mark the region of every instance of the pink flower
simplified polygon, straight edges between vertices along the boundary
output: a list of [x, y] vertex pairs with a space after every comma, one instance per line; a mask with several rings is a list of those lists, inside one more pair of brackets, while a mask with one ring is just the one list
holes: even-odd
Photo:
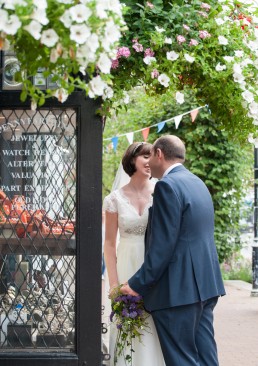
[[185, 30], [190, 31], [190, 27], [184, 24], [183, 27]]
[[189, 46], [197, 46], [199, 43], [197, 40], [193, 39], [191, 39], [189, 43]]
[[180, 44], [185, 42], [186, 41], [185, 37], [181, 36], [183, 35], [178, 35], [176, 38], [178, 43]]
[[199, 36], [202, 40], [203, 39], [211, 37], [211, 33], [210, 35], [207, 31], [202, 31], [204, 30], [200, 31], [199, 32]]
[[154, 6], [153, 4], [147, 1], [146, 5], [151, 8], [155, 7]]
[[211, 7], [210, 5], [206, 3], [202, 3], [201, 6], [201, 8], [206, 9], [204, 10], [209, 11]]
[[138, 39], [132, 39], [133, 44], [134, 43], [138, 43]]
[[158, 78], [159, 74], [158, 70], [156, 69], [154, 69], [151, 73], [151, 78], [154, 79], [154, 78]]
[[131, 54], [129, 48], [127, 47], [122, 47], [118, 48], [117, 54], [117, 58], [124, 57], [128, 58], [130, 55]]
[[132, 46], [135, 50], [137, 52], [143, 52], [143, 47], [140, 43], [136, 42], [135, 42], [133, 46]]
[[202, 11], [198, 11], [198, 14], [206, 18], [208, 18], [208, 15], [206, 13]]
[[144, 53], [144, 57], [151, 56], [149, 57], [153, 57], [155, 55], [154, 51], [153, 51], [149, 48], [147, 48]]
[[115, 69], [119, 67], [119, 63], [118, 59], [114, 59], [116, 60], [112, 60], [111, 69]]

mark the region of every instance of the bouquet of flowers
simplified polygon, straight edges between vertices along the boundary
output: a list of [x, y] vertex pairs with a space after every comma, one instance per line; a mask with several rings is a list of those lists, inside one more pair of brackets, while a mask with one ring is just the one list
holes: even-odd
[[141, 341], [142, 332], [148, 330], [149, 326], [148, 325], [147, 319], [149, 315], [144, 309], [143, 300], [141, 296], [123, 295], [120, 290], [121, 286], [119, 286], [113, 290], [110, 296], [111, 300], [111, 305], [112, 311], [110, 315], [110, 321], [116, 324], [118, 331], [116, 344], [114, 358], [116, 364], [119, 356], [124, 355], [125, 363], [129, 362], [132, 366], [132, 353], [134, 352], [133, 348], [133, 339], [138, 338], [139, 341]]

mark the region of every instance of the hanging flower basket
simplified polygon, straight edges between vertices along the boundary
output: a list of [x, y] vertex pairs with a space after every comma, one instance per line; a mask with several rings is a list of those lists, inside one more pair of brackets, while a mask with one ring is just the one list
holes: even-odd
[[[122, 17], [121, 5], [118, 0], [109, 1], [91, 0], [9, 0], [0, 2], [0, 50], [7, 52], [13, 50], [19, 62], [19, 70], [15, 75], [16, 81], [23, 84], [21, 95], [23, 102], [29, 96], [32, 101], [32, 108], [43, 105], [47, 97], [57, 97], [60, 102], [64, 102], [75, 89], [81, 89], [91, 98], [101, 96], [105, 99], [113, 95], [110, 71], [117, 44], [121, 35], [121, 28], [124, 24]], [[43, 91], [34, 81], [40, 73], [44, 79], [51, 77], [52, 87]]]

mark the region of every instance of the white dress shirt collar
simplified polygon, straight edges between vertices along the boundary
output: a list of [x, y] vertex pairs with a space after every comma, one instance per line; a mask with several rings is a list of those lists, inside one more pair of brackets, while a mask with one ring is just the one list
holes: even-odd
[[176, 167], [182, 165], [181, 163], [177, 163], [173, 164], [167, 168], [167, 169], [164, 173], [162, 177], [163, 178], [164, 177], [172, 170]]

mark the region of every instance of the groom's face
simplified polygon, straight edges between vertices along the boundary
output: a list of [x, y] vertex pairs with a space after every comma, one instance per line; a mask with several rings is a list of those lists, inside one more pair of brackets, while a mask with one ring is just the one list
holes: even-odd
[[152, 177], [156, 178], [160, 178], [162, 177], [162, 173], [160, 171], [160, 160], [158, 154], [158, 152], [155, 153], [154, 148], [152, 148], [151, 151], [149, 162], [150, 170], [151, 168], [151, 173]]

